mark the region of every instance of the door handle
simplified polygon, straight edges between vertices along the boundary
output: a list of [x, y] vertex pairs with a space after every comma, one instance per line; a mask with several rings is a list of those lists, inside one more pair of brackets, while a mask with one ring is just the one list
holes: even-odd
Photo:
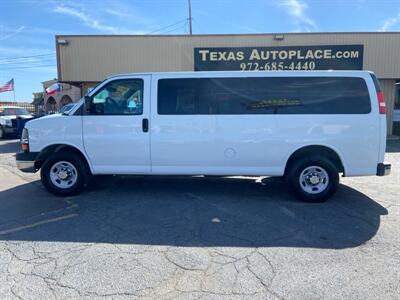
[[146, 118], [145, 117], [142, 121], [142, 128], [143, 132], [148, 132], [149, 128], [149, 120]]

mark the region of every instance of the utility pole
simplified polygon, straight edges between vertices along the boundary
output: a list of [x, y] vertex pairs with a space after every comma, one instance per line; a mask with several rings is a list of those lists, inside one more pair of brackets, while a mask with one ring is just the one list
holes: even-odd
[[192, 20], [191, 5], [191, 0], [188, 0], [189, 18], [188, 16], [189, 28], [189, 34], [192, 35]]

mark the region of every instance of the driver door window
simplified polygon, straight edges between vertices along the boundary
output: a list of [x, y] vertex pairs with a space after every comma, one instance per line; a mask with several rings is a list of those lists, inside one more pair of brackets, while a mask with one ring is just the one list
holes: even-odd
[[123, 79], [121, 80], [116, 80], [109, 83], [99, 90], [92, 98], [91, 108], [90, 111], [92, 115], [141, 115], [143, 112], [143, 79]]

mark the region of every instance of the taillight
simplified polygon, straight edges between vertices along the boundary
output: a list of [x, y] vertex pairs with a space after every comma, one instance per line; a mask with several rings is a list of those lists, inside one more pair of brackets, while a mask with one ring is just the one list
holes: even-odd
[[28, 130], [27, 128], [23, 128], [21, 136], [21, 147], [24, 152], [29, 152], [29, 137]]
[[386, 105], [384, 97], [384, 93], [382, 91], [378, 91], [377, 93], [379, 109], [379, 113], [382, 114], [386, 114]]

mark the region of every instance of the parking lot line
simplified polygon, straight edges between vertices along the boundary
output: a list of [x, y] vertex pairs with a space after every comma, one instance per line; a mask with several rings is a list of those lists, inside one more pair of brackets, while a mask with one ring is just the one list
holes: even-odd
[[13, 228], [0, 231], [0, 235], [3, 235], [11, 233], [15, 233], [15, 232], [27, 229], [36, 227], [44, 224], [56, 222], [75, 217], [79, 215], [76, 213], [72, 213], [74, 214], [71, 214], [59, 217], [49, 219], [41, 221], [26, 225], [20, 226]]

